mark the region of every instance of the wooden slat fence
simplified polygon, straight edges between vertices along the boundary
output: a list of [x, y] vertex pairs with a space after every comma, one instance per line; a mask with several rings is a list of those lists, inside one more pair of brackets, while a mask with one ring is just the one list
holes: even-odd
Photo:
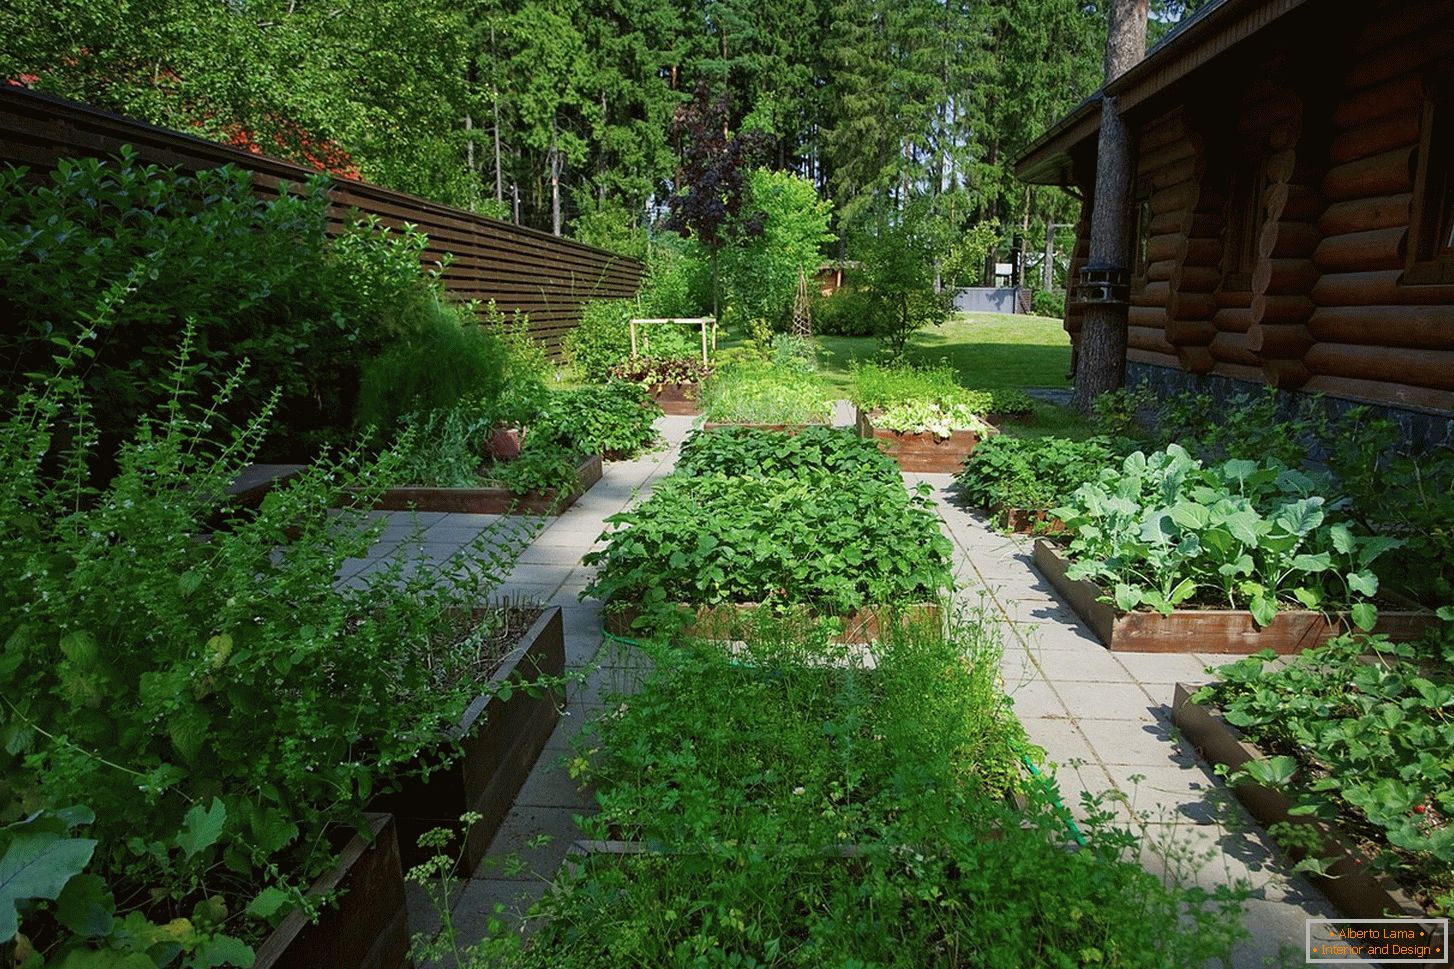
[[[422, 259], [431, 266], [449, 254], [451, 261], [442, 278], [447, 290], [463, 299], [494, 300], [501, 310], [527, 313], [533, 334], [556, 353], [562, 336], [578, 323], [581, 301], [594, 298], [631, 298], [637, 293], [644, 267], [638, 260], [367, 183], [338, 178], [331, 189], [330, 231], [339, 232], [356, 211], [375, 215], [391, 227], [410, 222], [430, 238]], [[230, 163], [253, 172], [255, 188], [261, 196], [276, 196], [280, 183], [298, 183], [316, 174], [312, 169], [126, 118], [88, 106], [9, 85], [0, 85], [0, 161], [41, 171], [53, 169], [61, 157], [113, 156], [125, 145], [131, 145], [143, 161], [193, 172]]]

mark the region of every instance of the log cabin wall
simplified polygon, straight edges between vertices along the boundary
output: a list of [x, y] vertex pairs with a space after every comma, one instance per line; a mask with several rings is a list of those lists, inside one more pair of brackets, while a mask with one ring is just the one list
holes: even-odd
[[[1250, 382], [1430, 415], [1438, 421], [1454, 414], [1454, 271], [1416, 268], [1410, 231], [1423, 203], [1416, 184], [1430, 139], [1431, 98], [1447, 98], [1442, 123], [1454, 128], [1454, 0], [1417, 4], [1386, 2], [1362, 6], [1327, 45], [1296, 35], [1259, 37], [1254, 49], [1202, 69], [1177, 87], [1143, 102], [1128, 117], [1137, 136], [1137, 257], [1133, 259], [1127, 355], [1131, 371], [1167, 387], [1178, 372], [1182, 386]], [[1088, 197], [1095, 164], [1075, 160], [1078, 187]], [[1083, 305], [1067, 302], [1066, 329], [1078, 340]], [[1082, 264], [1088, 233], [1084, 213], [1072, 271]]]

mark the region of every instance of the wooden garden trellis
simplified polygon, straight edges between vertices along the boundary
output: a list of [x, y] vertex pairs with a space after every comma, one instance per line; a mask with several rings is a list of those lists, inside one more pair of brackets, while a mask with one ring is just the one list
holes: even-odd
[[711, 350], [715, 351], [717, 343], [717, 321], [712, 317], [698, 317], [694, 318], [632, 318], [629, 322], [631, 353], [632, 358], [639, 356], [638, 343], [638, 324], [663, 324], [694, 325], [700, 327], [702, 360], [704, 365], [709, 364], [709, 341]]

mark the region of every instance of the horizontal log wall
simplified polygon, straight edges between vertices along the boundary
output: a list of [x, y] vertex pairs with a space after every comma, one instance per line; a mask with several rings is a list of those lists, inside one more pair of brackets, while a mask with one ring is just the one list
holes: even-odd
[[[495, 302], [501, 310], [527, 314], [533, 335], [557, 354], [562, 336], [578, 323], [581, 303], [592, 298], [630, 298], [636, 294], [644, 268], [639, 261], [512, 224], [362, 182], [339, 179], [331, 188], [330, 232], [341, 232], [357, 212], [375, 215], [385, 224], [397, 228], [408, 222], [430, 237], [422, 259], [427, 266], [449, 259], [442, 277], [445, 288], [459, 298]], [[191, 172], [230, 164], [252, 171], [259, 196], [274, 197], [283, 183], [299, 183], [316, 174], [311, 169], [124, 118], [100, 110], [10, 86], [0, 85], [0, 163], [24, 165], [38, 171], [51, 170], [60, 158], [115, 155], [124, 144], [134, 147], [142, 160]]]
[[[1385, 0], [1364, 6], [1327, 44], [1291, 33], [1275, 41], [1262, 37], [1263, 55], [1232, 58], [1224, 69], [1211, 66], [1129, 118], [1138, 138], [1137, 184], [1149, 200], [1152, 215], [1145, 277], [1134, 282], [1128, 314], [1128, 359], [1134, 362], [1444, 415], [1454, 413], [1454, 285], [1406, 282], [1411, 220], [1428, 77], [1437, 63], [1454, 59], [1454, 0], [1410, 6]], [[1261, 158], [1251, 258], [1233, 267], [1229, 248], [1244, 193], [1233, 174], [1250, 158]], [[1081, 307], [1068, 305], [1066, 328], [1078, 337]], [[1094, 166], [1077, 166], [1078, 177], [1089, 178]], [[1084, 251], [1086, 225], [1076, 251]]]

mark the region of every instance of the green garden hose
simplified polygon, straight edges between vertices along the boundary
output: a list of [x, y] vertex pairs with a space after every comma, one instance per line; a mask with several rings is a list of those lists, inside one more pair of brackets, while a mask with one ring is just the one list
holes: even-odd
[[1053, 804], [1060, 812], [1069, 833], [1074, 841], [1081, 847], [1085, 847], [1088, 843], [1069, 811], [1064, 805], [1059, 795], [1058, 788], [1039, 770], [1028, 756], [1022, 756], [1022, 762], [1036, 780], [1040, 781], [1044, 789], [1049, 795]]

